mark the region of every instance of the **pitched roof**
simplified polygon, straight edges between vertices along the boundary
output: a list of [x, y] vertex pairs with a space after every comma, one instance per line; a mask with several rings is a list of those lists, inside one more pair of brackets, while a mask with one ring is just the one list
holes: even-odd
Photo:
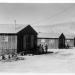
[[[60, 35], [61, 35], [62, 31], [60, 31], [58, 30], [59, 32], [56, 31], [52, 31], [53, 27], [48, 27], [46, 26], [44, 27], [42, 26], [40, 27], [40, 26], [33, 26], [31, 25], [33, 28], [38, 33], [38, 38], [59, 38]], [[25, 24], [16, 24], [16, 27], [15, 24], [0, 24], [0, 33], [16, 33], [18, 32], [29, 25], [25, 25]], [[63, 30], [63, 33], [65, 35], [66, 38], [74, 38], [75, 36], [74, 34], [68, 33], [68, 34], [67, 33], [64, 33], [64, 30]], [[69, 32], [71, 32], [70, 30]], [[49, 28], [47, 29], [47, 28]], [[47, 27], [47, 28], [46, 27]], [[54, 29], [55, 29], [55, 28]]]
[[27, 26], [27, 25], [20, 24], [16, 24], [16, 27], [15, 24], [0, 24], [0, 33], [16, 33], [23, 29], [23, 28]]
[[27, 34], [37, 35], [38, 33], [34, 30], [36, 29], [34, 29], [29, 25], [26, 26], [20, 30], [19, 30], [18, 34], [22, 34], [20, 35], [24, 34], [22, 35]]
[[[36, 34], [37, 34], [36, 30], [29, 25], [21, 24], [15, 24], [17, 25], [13, 24], [0, 24], [0, 34], [4, 34], [2, 33], [9, 34], [15, 34], [23, 30], [27, 27], [28, 27], [33, 29], [33, 33], [35, 30]], [[27, 29], [26, 28], [26, 30], [27, 30]]]
[[[60, 38], [58, 37], [62, 34], [56, 33], [39, 33], [38, 36], [38, 38]], [[75, 38], [74, 37], [74, 35], [72, 35], [64, 34], [66, 38], [71, 39]]]
[[60, 38], [64, 38], [65, 40], [65, 35], [63, 33], [58, 37]]
[[70, 38], [71, 39], [75, 37], [75, 31], [74, 27], [75, 29], [75, 24], [71, 25], [73, 24], [69, 24], [65, 25], [66, 24], [62, 25], [64, 24], [60, 25], [61, 24], [57, 25], [43, 25], [33, 26], [34, 28], [38, 33], [38, 38], [59, 38], [59, 36], [63, 33], [64, 34], [66, 38]]

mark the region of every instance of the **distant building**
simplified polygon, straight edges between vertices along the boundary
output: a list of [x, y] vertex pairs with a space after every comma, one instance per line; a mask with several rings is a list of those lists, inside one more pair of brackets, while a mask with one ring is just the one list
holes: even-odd
[[46, 42], [48, 45], [48, 49], [60, 49], [58, 48], [62, 49], [66, 47], [64, 46], [68, 46], [67, 45], [71, 48], [72, 47], [74, 47], [74, 37], [68, 36], [66, 35], [65, 37], [65, 35], [61, 33], [62, 34], [57, 34], [43, 33], [39, 33], [38, 36], [38, 40], [37, 38], [38, 42], [37, 40], [38, 45], [41, 44], [45, 45]]
[[65, 39], [66, 39], [63, 33], [59, 36], [59, 40], [58, 44], [59, 42], [58, 48], [61, 49], [65, 48]]

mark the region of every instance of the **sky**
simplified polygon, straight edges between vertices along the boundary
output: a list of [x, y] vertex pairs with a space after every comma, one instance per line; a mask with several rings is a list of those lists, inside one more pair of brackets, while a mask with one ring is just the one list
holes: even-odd
[[0, 3], [0, 24], [13, 24], [15, 23], [14, 21], [16, 20], [16, 24], [23, 24], [38, 25], [50, 25], [58, 23], [73, 22], [75, 22], [75, 4], [73, 3]]

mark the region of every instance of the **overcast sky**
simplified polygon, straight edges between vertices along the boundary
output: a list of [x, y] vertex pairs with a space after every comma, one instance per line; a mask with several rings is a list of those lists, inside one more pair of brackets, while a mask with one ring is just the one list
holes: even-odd
[[0, 4], [0, 24], [13, 24], [15, 19], [16, 19], [16, 23], [19, 24], [24, 24], [39, 25], [49, 25], [58, 23], [69, 22], [73, 22], [74, 21], [75, 23], [75, 4], [65, 4], [67, 3], [63, 4], [59, 4], [61, 3], [57, 4], [51, 4], [53, 3], [45, 4], [40, 4], [42, 3], [38, 4], [33, 3], [35, 4], [28, 3], [27, 5], [27, 3], [21, 4], [12, 4], [8, 3], [10, 4]]

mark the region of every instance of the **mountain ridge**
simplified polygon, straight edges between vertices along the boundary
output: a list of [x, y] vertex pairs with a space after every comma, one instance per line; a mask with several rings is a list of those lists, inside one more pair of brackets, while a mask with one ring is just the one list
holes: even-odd
[[[55, 34], [56, 35], [60, 35], [62, 33], [66, 36], [68, 36], [75, 37], [75, 22], [70, 22], [66, 23], [62, 23], [51, 25], [46, 25], [42, 26], [44, 25], [34, 26], [32, 27], [42, 36], [42, 32], [45, 36], [45, 34], [47, 34], [47, 33], [51, 35]], [[39, 32], [40, 32], [41, 33], [39, 33]], [[46, 35], [46, 36], [47, 36], [47, 35]]]

